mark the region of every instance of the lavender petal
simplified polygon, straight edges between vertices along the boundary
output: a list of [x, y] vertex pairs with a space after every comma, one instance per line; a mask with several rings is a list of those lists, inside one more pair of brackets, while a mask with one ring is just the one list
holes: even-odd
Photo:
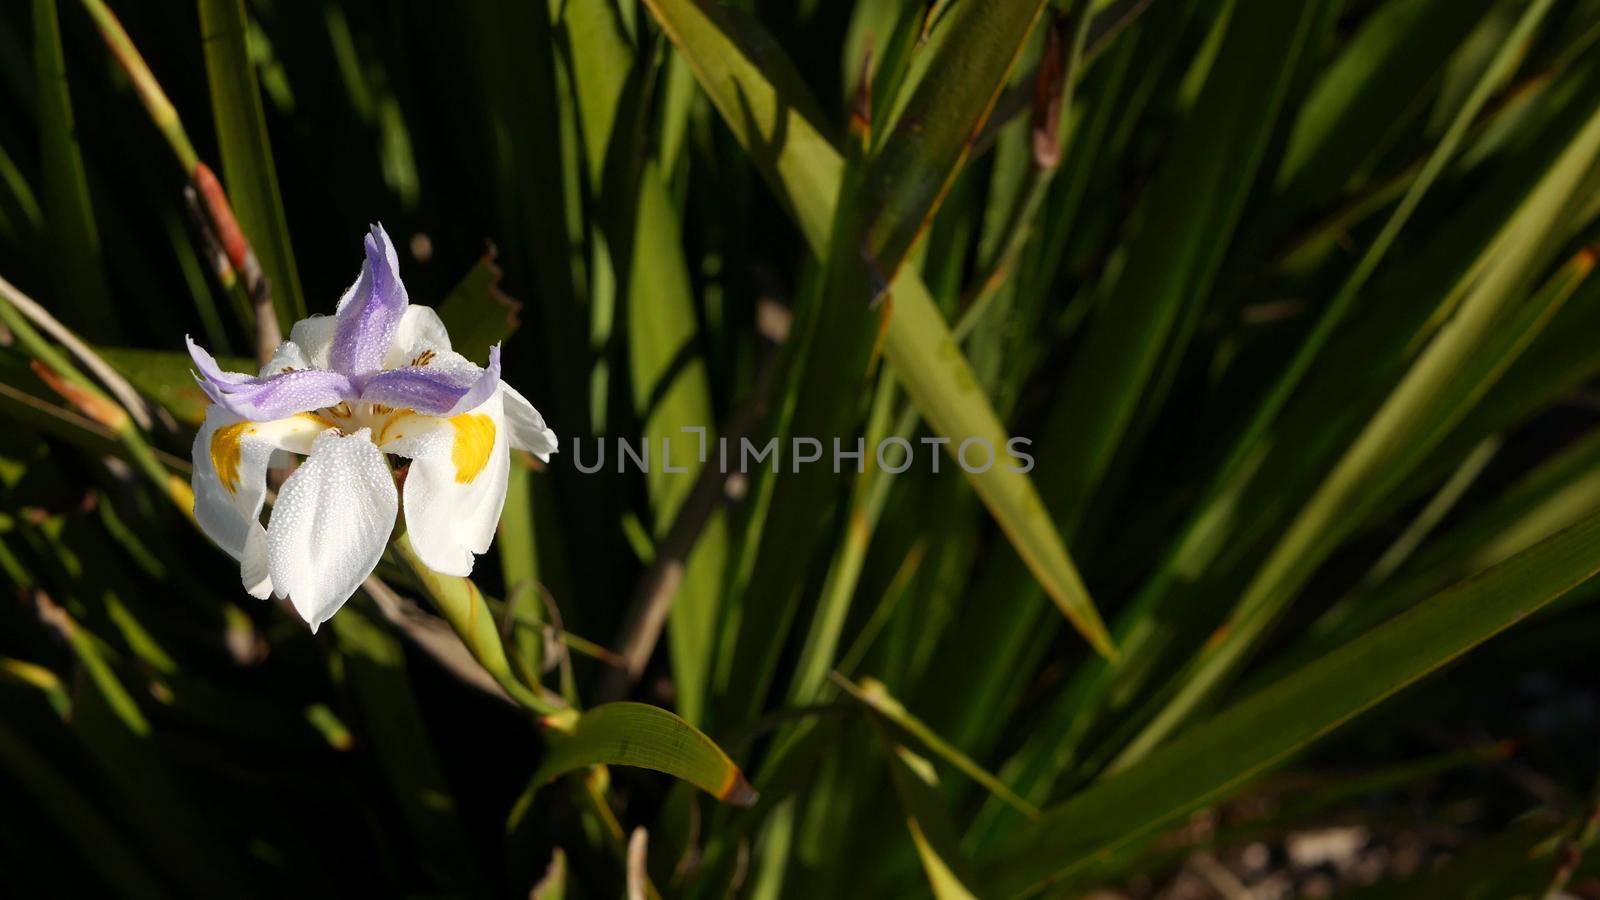
[[380, 224], [374, 226], [364, 240], [365, 259], [358, 279], [341, 300], [336, 314], [337, 324], [330, 355], [331, 369], [349, 376], [360, 376], [380, 369], [408, 303], [408, 297], [398, 272], [398, 258], [394, 245]]
[[256, 377], [222, 371], [210, 354], [189, 339], [189, 351], [199, 371], [196, 380], [200, 387], [215, 403], [237, 416], [253, 421], [269, 421], [333, 405], [355, 396], [355, 390], [347, 376], [327, 370], [299, 370], [263, 377]]
[[490, 349], [488, 368], [480, 370], [475, 367], [412, 366], [380, 372], [366, 381], [359, 399], [394, 407], [411, 409], [426, 415], [447, 417], [457, 415], [477, 407], [493, 396], [500, 383], [501, 365], [499, 344]]

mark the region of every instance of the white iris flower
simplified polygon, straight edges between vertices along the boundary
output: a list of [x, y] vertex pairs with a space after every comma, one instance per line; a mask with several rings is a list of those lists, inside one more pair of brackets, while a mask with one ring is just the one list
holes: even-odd
[[[452, 351], [449, 336], [434, 309], [409, 305], [393, 244], [380, 225], [364, 241], [366, 257], [357, 281], [342, 296], [334, 316], [314, 316], [298, 322], [257, 377], [223, 371], [206, 351], [189, 342], [200, 386], [213, 401], [193, 445], [195, 516], [205, 533], [240, 562], [243, 585], [252, 596], [285, 596], [314, 631], [343, 605], [378, 563], [393, 529], [400, 500], [385, 453], [412, 459], [403, 489], [405, 523], [413, 549], [425, 564], [443, 574], [466, 576], [491, 543], [506, 496], [511, 448], [527, 450], [546, 461], [558, 447], [556, 435], [525, 397], [500, 380], [499, 346], [492, 348], [486, 369]], [[276, 450], [309, 456], [283, 484], [267, 525], [260, 524], [269, 462]]]

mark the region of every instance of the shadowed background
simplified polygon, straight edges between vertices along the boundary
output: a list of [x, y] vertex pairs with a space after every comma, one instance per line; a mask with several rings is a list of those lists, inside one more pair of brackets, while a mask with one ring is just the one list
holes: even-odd
[[[0, 672], [0, 884], [16, 895], [344, 893], [541, 896], [1007, 896], [1101, 888], [1136, 897], [1328, 895], [1599, 896], [1584, 854], [1597, 829], [1594, 573], [1600, 568], [1600, 441], [1594, 432], [1600, 285], [1592, 276], [1600, 200], [1600, 4], [1591, 0], [1014, 0], [399, 2], [32, 0], [0, 13]], [[506, 373], [563, 439], [550, 465], [517, 455], [499, 539], [467, 581], [426, 573], [398, 540], [365, 588], [315, 637], [286, 605], [245, 596], [234, 564], [186, 519], [188, 449], [205, 401], [187, 373], [186, 333], [241, 371], [298, 317], [329, 313], [359, 268], [361, 235], [380, 220], [395, 240], [410, 301], [439, 307], [459, 350], [479, 363], [502, 340]], [[1028, 438], [1034, 470], [970, 475], [920, 439]], [[780, 445], [784, 467], [733, 477], [696, 461], [691, 428]], [[792, 437], [866, 439], [867, 467], [787, 467]], [[877, 470], [871, 448], [897, 435], [918, 449], [904, 474]], [[650, 445], [652, 467], [619, 466], [616, 439]]]

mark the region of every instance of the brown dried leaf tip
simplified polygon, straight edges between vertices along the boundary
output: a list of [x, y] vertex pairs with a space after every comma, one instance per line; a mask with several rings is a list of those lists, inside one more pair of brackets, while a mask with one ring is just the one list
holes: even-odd
[[1054, 169], [1060, 162], [1059, 126], [1064, 88], [1064, 63], [1063, 58], [1065, 19], [1058, 16], [1049, 31], [1044, 56], [1036, 74], [1032, 122], [1032, 148], [1034, 161], [1037, 167], [1044, 170]]
[[33, 360], [30, 365], [35, 374], [48, 386], [78, 409], [82, 414], [114, 431], [119, 431], [129, 423], [128, 414], [120, 406], [99, 394], [82, 386], [63, 378], [51, 368], [38, 360]]

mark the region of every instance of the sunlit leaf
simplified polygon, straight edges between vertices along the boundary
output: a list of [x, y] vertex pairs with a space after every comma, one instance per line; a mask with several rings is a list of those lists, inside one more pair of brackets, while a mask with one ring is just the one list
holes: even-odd
[[226, 189], [245, 237], [249, 240], [267, 278], [283, 332], [287, 334], [293, 321], [305, 317], [307, 309], [301, 288], [274, 163], [255, 68], [247, 42], [247, 17], [243, 0], [199, 0], [201, 26], [207, 73]]
[[1435, 596], [1406, 613], [1221, 712], [1131, 766], [1089, 788], [1020, 831], [989, 862], [988, 874], [1001, 897], [1026, 893], [1069, 877], [1100, 854], [1220, 799], [1377, 704], [1458, 658], [1463, 653], [1539, 610], [1600, 571], [1600, 515], [1591, 517], [1482, 574]]
[[725, 802], [737, 806], [751, 806], [758, 798], [738, 768], [714, 742], [677, 716], [658, 707], [632, 702], [605, 703], [582, 714], [567, 728], [550, 736], [550, 746], [533, 780], [541, 784], [568, 772], [594, 765], [620, 765], [641, 767], [668, 774], [689, 782]]

